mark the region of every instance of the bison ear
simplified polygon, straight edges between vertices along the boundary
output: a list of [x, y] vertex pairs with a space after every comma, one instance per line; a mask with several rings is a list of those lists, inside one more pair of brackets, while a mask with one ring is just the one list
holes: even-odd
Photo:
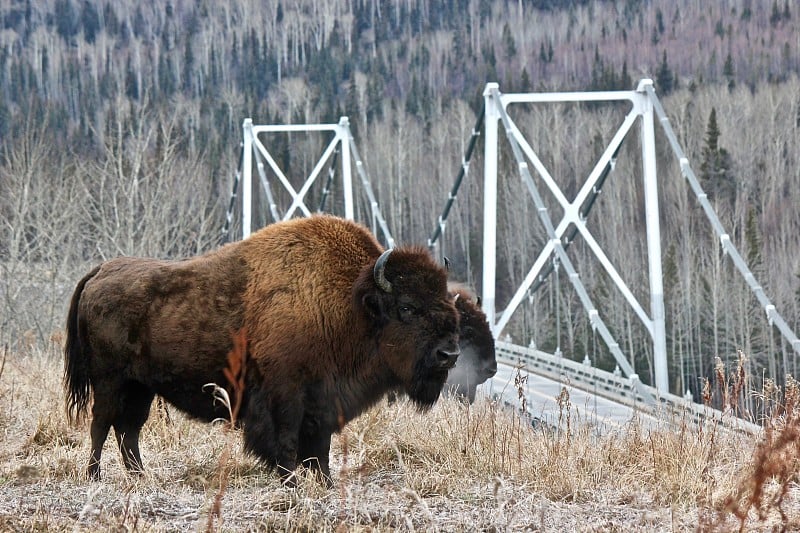
[[476, 298], [476, 303], [477, 307], [481, 308], [481, 302], [482, 304], [481, 298], [482, 297], [478, 296]]
[[369, 291], [362, 296], [362, 304], [367, 315], [371, 322], [380, 327], [384, 325], [388, 319], [388, 315], [387, 304], [383, 295], [377, 292]]

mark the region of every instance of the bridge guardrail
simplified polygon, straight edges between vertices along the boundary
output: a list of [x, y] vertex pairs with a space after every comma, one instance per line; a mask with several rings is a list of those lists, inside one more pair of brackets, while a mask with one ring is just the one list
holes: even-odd
[[577, 388], [664, 418], [687, 416], [695, 423], [699, 424], [713, 421], [725, 427], [753, 434], [759, 433], [762, 429], [759, 425], [736, 416], [732, 413], [723, 411], [699, 404], [677, 395], [659, 393], [653, 386], [641, 385], [657, 399], [656, 405], [649, 404], [638, 392], [629, 378], [588, 365], [534, 349], [502, 341], [496, 341], [496, 352], [498, 363], [504, 363], [561, 382], [567, 380], [569, 385]]

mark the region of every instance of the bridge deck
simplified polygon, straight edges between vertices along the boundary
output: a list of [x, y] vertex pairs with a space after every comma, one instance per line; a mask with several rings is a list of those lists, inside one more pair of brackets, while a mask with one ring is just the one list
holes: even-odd
[[519, 375], [524, 378], [521, 388], [527, 404], [526, 409], [527, 414], [551, 426], [559, 426], [559, 417], [566, 418], [567, 412], [559, 406], [558, 399], [563, 387], [568, 391], [572, 418], [594, 426], [602, 433], [621, 428], [632, 421], [637, 421], [641, 427], [649, 429], [673, 427], [683, 423], [702, 424], [711, 422], [733, 430], [756, 434], [762, 430], [757, 424], [671, 394], [663, 394], [641, 382], [561, 357], [507, 342], [497, 341], [498, 374], [482, 386], [483, 391], [493, 397], [501, 398], [507, 404], [520, 408], [519, 392], [514, 378]]
[[566, 420], [568, 409], [559, 407], [559, 398], [563, 387], [568, 391], [569, 409], [572, 423], [587, 424], [595, 428], [598, 433], [612, 432], [623, 428], [632, 422], [636, 422], [646, 428], [655, 428], [662, 427], [666, 424], [653, 415], [640, 411], [633, 407], [619, 403], [569, 385], [523, 370], [518, 371], [515, 367], [500, 363], [496, 376], [482, 385], [483, 391], [491, 397], [501, 398], [505, 402], [516, 407], [520, 405], [518, 388], [514, 381], [518, 374], [524, 378], [522, 387], [526, 401], [526, 412], [532, 417], [552, 427], [559, 427], [559, 416]]

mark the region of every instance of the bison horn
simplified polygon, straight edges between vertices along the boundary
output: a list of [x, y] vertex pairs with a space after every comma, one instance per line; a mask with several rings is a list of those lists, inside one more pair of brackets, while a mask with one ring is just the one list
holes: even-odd
[[390, 293], [392, 292], [392, 284], [385, 278], [385, 265], [392, 250], [391, 248], [383, 252], [376, 262], [373, 271], [374, 280], [378, 287], [385, 292]]

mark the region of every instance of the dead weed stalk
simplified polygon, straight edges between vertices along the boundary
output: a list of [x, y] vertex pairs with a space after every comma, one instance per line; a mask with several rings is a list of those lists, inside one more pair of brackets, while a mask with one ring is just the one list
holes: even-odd
[[226, 389], [214, 383], [205, 384], [204, 388], [212, 389], [214, 400], [220, 402], [229, 412], [229, 421], [225, 428], [226, 438], [225, 445], [219, 459], [216, 475], [218, 482], [218, 488], [211, 508], [209, 512], [206, 527], [207, 532], [215, 531], [214, 520], [222, 518], [222, 503], [226, 490], [231, 471], [230, 460], [232, 453], [233, 440], [231, 435], [236, 427], [245, 387], [245, 377], [247, 358], [247, 343], [246, 332], [244, 328], [233, 334], [233, 346], [227, 357], [228, 365], [222, 370], [234, 394], [233, 401]]

